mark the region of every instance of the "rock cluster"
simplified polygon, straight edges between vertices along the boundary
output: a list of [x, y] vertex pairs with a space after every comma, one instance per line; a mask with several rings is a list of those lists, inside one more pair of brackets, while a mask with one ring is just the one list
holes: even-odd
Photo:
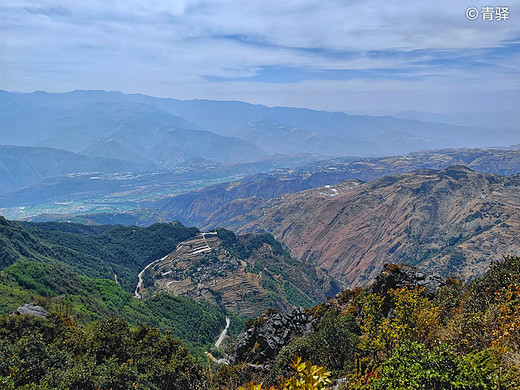
[[[297, 308], [283, 314], [269, 310], [263, 316], [251, 321], [246, 330], [240, 335], [229, 356], [229, 364], [234, 365], [241, 362], [247, 363], [254, 372], [268, 369], [270, 364], [284, 346], [288, 345], [293, 339], [299, 336], [311, 333], [315, 328], [317, 320], [311, 315], [307, 314], [303, 308]], [[385, 264], [381, 273], [376, 279], [369, 291], [385, 297], [383, 308], [383, 315], [391, 317], [393, 313], [392, 302], [388, 293], [389, 289], [410, 288], [424, 288], [422, 293], [429, 298], [434, 297], [442, 286], [446, 285], [446, 280], [439, 276], [425, 274], [414, 267], [402, 264]], [[338, 293], [335, 300], [326, 301], [322, 304], [324, 308], [329, 308], [341, 301], [345, 304], [349, 294]]]
[[253, 324], [244, 332], [240, 336], [229, 357], [230, 363], [235, 364], [239, 362], [244, 362], [256, 364], [263, 364], [275, 358], [279, 351], [293, 339], [298, 336], [310, 333], [314, 329], [315, 319], [310, 315], [306, 315], [304, 308], [297, 308], [282, 314], [267, 314], [255, 320]]
[[412, 288], [424, 288], [423, 294], [429, 298], [433, 298], [437, 293], [440, 288], [446, 284], [445, 279], [436, 275], [427, 275], [414, 267], [402, 264], [384, 264], [382, 272], [376, 279], [374, 283], [371, 287], [371, 291], [384, 296], [391, 289], [397, 289], [405, 287]]
[[402, 264], [384, 264], [383, 270], [370, 288], [371, 292], [376, 293], [385, 297], [383, 305], [383, 314], [388, 317], [392, 317], [394, 314], [393, 304], [387, 292], [391, 289], [409, 288], [413, 289], [418, 288], [423, 289], [422, 294], [429, 298], [435, 297], [440, 288], [447, 284], [445, 279], [436, 275], [428, 275], [420, 271], [415, 267]]

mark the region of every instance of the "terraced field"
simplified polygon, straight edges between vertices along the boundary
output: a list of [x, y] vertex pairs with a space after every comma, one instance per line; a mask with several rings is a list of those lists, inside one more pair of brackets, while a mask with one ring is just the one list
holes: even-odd
[[[233, 255], [223, 242], [218, 232], [199, 233], [195, 238], [180, 243], [176, 250], [149, 266], [149, 275], [153, 280], [153, 285], [141, 290], [145, 297], [157, 293], [165, 293], [192, 297], [197, 300], [205, 300], [212, 304], [224, 306], [236, 314], [252, 317], [262, 313], [268, 308], [274, 306], [282, 310], [301, 304], [309, 303], [325, 295], [319, 284], [319, 277], [315, 278], [316, 270], [289, 257], [287, 253], [279, 253], [278, 249], [266, 242], [253, 250], [243, 251], [243, 256]], [[306, 291], [298, 286], [297, 280], [308, 280]], [[245, 246], [233, 235], [237, 241], [235, 244]], [[246, 241], [255, 236], [249, 234], [249, 238], [241, 238]], [[287, 275], [287, 269], [292, 270]], [[309, 282], [314, 279], [314, 284]]]

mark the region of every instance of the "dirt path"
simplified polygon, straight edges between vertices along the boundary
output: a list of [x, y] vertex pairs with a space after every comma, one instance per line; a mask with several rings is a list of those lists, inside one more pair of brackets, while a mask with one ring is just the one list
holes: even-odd
[[221, 333], [218, 339], [215, 344], [215, 348], [219, 348], [227, 333], [230, 323], [230, 319], [228, 318], [226, 318], [226, 325], [224, 329]]
[[142, 287], [143, 281], [142, 277], [143, 277], [145, 271], [151, 266], [165, 259], [168, 255], [165, 256], [152, 262], [145, 267], [138, 275], [139, 281], [137, 285], [135, 290], [134, 295], [137, 299], [141, 299], [143, 295], [139, 294]]

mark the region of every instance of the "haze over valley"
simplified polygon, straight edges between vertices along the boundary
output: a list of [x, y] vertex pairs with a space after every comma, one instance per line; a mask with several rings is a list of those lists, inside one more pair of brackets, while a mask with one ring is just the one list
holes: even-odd
[[[269, 107], [238, 102], [161, 99], [140, 95], [126, 95], [116, 92], [76, 91], [63, 94], [36, 93], [26, 94], [2, 92], [0, 98], [4, 113], [0, 118], [0, 140], [5, 144], [0, 155], [2, 178], [0, 182], [0, 206], [4, 215], [15, 218], [47, 214], [91, 213], [99, 211], [116, 212], [137, 208], [147, 201], [221, 182], [226, 182], [275, 169], [301, 169], [310, 173], [314, 168], [311, 163], [319, 161], [330, 170], [338, 161], [334, 156], [349, 156], [345, 161], [362, 157], [381, 162], [381, 157], [413, 152], [420, 149], [470, 147], [504, 147], [518, 142], [517, 132], [509, 127], [491, 130], [482, 128], [375, 116], [357, 116], [304, 109]], [[366, 180], [372, 176], [339, 174], [317, 182], [313, 186], [328, 184], [350, 178]], [[427, 163], [416, 167], [440, 168], [438, 163]], [[403, 170], [381, 170], [379, 175], [407, 171]], [[313, 185], [310, 179], [304, 189]], [[453, 165], [462, 160], [454, 158]], [[285, 174], [281, 170], [274, 175]]]
[[[28, 94], [1, 92], [4, 114], [1, 118], [3, 147], [0, 156], [3, 168], [0, 208], [6, 217], [37, 221], [71, 221], [93, 224], [103, 223], [148, 226], [153, 223], [176, 221], [206, 230], [223, 227], [238, 232], [269, 232], [282, 241], [297, 259], [317, 265], [346, 286], [364, 284], [374, 278], [386, 261], [401, 261], [467, 280], [482, 274], [492, 259], [500, 259], [502, 254], [518, 254], [516, 210], [519, 200], [515, 195], [516, 175], [520, 170], [520, 151], [517, 131], [508, 124], [491, 131], [483, 128], [380, 116], [360, 116], [303, 109], [261, 106], [238, 102], [162, 99], [147, 96], [98, 91], [76, 91], [63, 94], [37, 92]], [[423, 191], [401, 194], [401, 174], [407, 174]], [[485, 220], [480, 208], [489, 212], [490, 204], [500, 209], [497, 219]], [[371, 232], [383, 221], [389, 226], [370, 241]], [[437, 230], [415, 231], [417, 225], [439, 224]], [[476, 191], [482, 181], [503, 184]], [[470, 249], [470, 239], [484, 243], [484, 247]], [[473, 171], [503, 176], [473, 176]], [[456, 224], [475, 220], [467, 228]], [[480, 200], [499, 196], [489, 204]], [[399, 205], [413, 208], [397, 212]], [[386, 205], [388, 195], [396, 204]], [[433, 208], [427, 213], [419, 212], [427, 206]], [[382, 182], [384, 195], [377, 197]], [[369, 205], [369, 215], [360, 205]], [[331, 212], [331, 221], [322, 219]], [[442, 184], [446, 177], [453, 181]], [[454, 176], [443, 172], [459, 172]]]

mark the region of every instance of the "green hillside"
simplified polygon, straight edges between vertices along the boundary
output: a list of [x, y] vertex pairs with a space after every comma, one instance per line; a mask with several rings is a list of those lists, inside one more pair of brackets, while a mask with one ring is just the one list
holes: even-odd
[[[266, 384], [276, 383], [281, 376], [296, 378], [280, 389], [329, 389], [333, 387], [313, 385], [327, 376], [332, 379], [343, 378], [337, 389], [377, 390], [382, 389], [463, 389], [474, 390], [497, 389], [519, 389], [520, 369], [518, 358], [520, 339], [520, 288], [519, 257], [508, 257], [501, 263], [496, 263], [486, 275], [466, 286], [455, 280], [448, 280], [435, 297], [425, 297], [420, 290], [409, 288], [391, 289], [385, 293], [376, 289], [347, 290], [330, 300], [292, 317], [295, 322], [312, 317], [313, 330], [293, 339], [277, 354], [261, 365], [248, 365], [239, 360], [235, 366], [222, 366], [219, 371], [211, 370], [207, 364], [197, 360], [168, 332], [163, 336], [155, 328], [144, 325], [133, 327], [123, 319], [111, 319], [93, 322], [84, 327], [68, 314], [68, 304], [53, 303], [55, 311], [44, 319], [31, 316], [0, 316], [0, 388], [5, 389], [130, 389], [200, 389], [211, 390], [234, 389], [252, 379], [260, 385], [246, 387], [255, 390], [267, 389]], [[248, 323], [246, 335], [262, 334], [266, 337], [277, 337], [263, 332], [273, 326], [290, 328], [290, 324], [282, 324], [276, 311], [270, 310], [263, 316]], [[295, 375], [289, 364], [295, 353], [317, 365], [326, 367], [330, 372], [303, 364]], [[247, 361], [254, 361], [268, 346], [255, 343], [252, 350], [242, 351]], [[151, 311], [160, 308], [163, 316], [171, 309], [165, 301], [151, 299]], [[383, 303], [387, 299], [394, 306], [394, 315], [386, 316]], [[314, 377], [306, 388], [299, 382], [312, 370]], [[201, 320], [193, 316], [184, 320], [192, 325]], [[394, 265], [388, 269], [398, 272], [400, 266]]]
[[131, 294], [137, 282], [137, 273], [147, 264], [173, 250], [179, 241], [191, 237], [199, 231], [194, 228], [187, 228], [179, 224], [157, 224], [146, 228], [114, 226], [88, 226], [76, 224], [45, 223], [41, 224], [23, 223], [6, 220], [0, 216], [0, 313], [10, 313], [24, 303], [37, 302], [53, 312], [68, 316], [83, 324], [112, 317], [119, 317], [126, 320], [130, 326], [146, 325], [156, 327], [186, 341], [194, 348], [206, 348], [211, 344], [217, 331], [225, 325], [225, 316], [231, 317], [238, 328], [241, 320], [219, 308], [204, 302], [196, 302], [186, 297], [177, 297], [161, 294], [146, 300], [135, 300]]
[[6, 243], [6, 250], [2, 249], [0, 256], [0, 267], [3, 268], [19, 259], [24, 259], [51, 262], [59, 261], [64, 266], [81, 275], [93, 278], [115, 279], [115, 274], [119, 283], [125, 291], [132, 292], [137, 283], [137, 274], [147, 264], [173, 251], [178, 243], [191, 237], [198, 233], [198, 229], [185, 227], [181, 224], [155, 224], [147, 228], [117, 226], [88, 226], [79, 224], [57, 223], [23, 223], [6, 220], [0, 217], [0, 240]]

